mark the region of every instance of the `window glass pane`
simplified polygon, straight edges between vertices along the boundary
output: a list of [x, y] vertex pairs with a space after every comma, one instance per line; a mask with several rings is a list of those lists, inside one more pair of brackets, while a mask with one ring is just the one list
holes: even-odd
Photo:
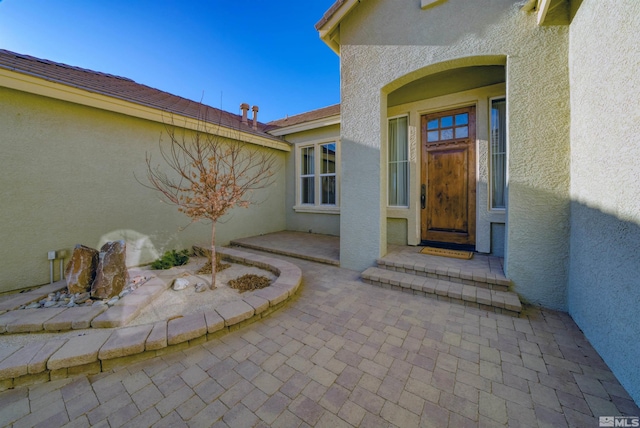
[[451, 116], [445, 116], [440, 119], [441, 121], [441, 125], [439, 125], [443, 128], [448, 127], [452, 127], [453, 125], [453, 117]]
[[438, 131], [429, 131], [427, 134], [427, 141], [430, 142], [438, 141], [439, 140]]
[[397, 187], [398, 189], [397, 175], [398, 163], [390, 163], [389, 166], [388, 194], [388, 205], [393, 206], [397, 205]]
[[464, 138], [468, 137], [468, 127], [466, 126], [462, 127], [455, 128], [455, 138]]
[[436, 119], [428, 121], [427, 125], [427, 129], [430, 130], [439, 128], [438, 127], [438, 121], [439, 120]]
[[314, 174], [314, 147], [305, 147], [301, 149], [301, 174], [304, 175]]
[[[389, 140], [388, 191], [388, 206], [406, 206], [408, 190], [408, 117], [403, 117], [397, 118], [389, 120]], [[438, 130], [427, 133], [434, 134], [437, 141]], [[435, 126], [437, 129], [437, 120], [435, 120]]]
[[491, 198], [492, 208], [505, 208], [506, 170], [506, 99], [491, 100], [490, 158], [491, 162]]
[[408, 139], [407, 135], [408, 131], [407, 124], [408, 117], [402, 117], [389, 120], [389, 133], [388, 137], [389, 151], [389, 161], [401, 161], [407, 159], [408, 155]]
[[322, 176], [321, 179], [321, 204], [325, 204], [336, 205], [336, 194], [335, 190], [336, 186], [336, 176]]
[[395, 118], [389, 121], [388, 140], [389, 150], [389, 161], [397, 161], [398, 141], [397, 134], [398, 122]]
[[463, 113], [465, 114], [460, 114], [455, 116], [455, 122], [456, 126], [463, 125], [467, 125], [468, 123], [468, 113]]
[[443, 129], [441, 132], [441, 139], [443, 140], [452, 139], [453, 137], [453, 129]]
[[398, 143], [397, 148], [397, 152], [395, 160], [399, 161], [403, 161], [408, 159], [408, 117], [402, 117], [397, 119], [396, 119], [398, 124], [397, 131], [397, 137]]
[[314, 204], [314, 197], [315, 193], [314, 184], [314, 177], [302, 177], [301, 180], [301, 204]]
[[397, 163], [397, 183], [396, 188], [395, 203], [392, 205], [399, 206], [408, 206], [408, 162]]
[[335, 166], [336, 158], [336, 147], [335, 143], [321, 145], [322, 152], [322, 156], [321, 173], [335, 173], [336, 169], [336, 164]]

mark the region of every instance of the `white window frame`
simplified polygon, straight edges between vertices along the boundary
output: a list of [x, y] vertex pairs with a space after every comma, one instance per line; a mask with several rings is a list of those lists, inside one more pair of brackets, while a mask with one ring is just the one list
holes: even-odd
[[488, 202], [490, 211], [499, 212], [506, 212], [506, 195], [508, 179], [508, 149], [509, 145], [507, 121], [508, 123], [508, 111], [505, 110], [505, 147], [504, 158], [505, 164], [504, 169], [505, 183], [504, 187], [505, 197], [505, 207], [493, 207], [493, 189], [494, 169], [493, 165], [494, 159], [493, 152], [492, 117], [492, 110], [493, 102], [496, 101], [504, 100], [505, 102], [506, 109], [508, 109], [506, 95], [499, 95], [501, 96], [490, 97], [488, 101], [488, 118], [489, 122], [488, 126], [489, 140], [488, 148], [489, 164], [489, 176], [488, 185], [489, 189]]
[[390, 120], [406, 117], [407, 121], [407, 142], [406, 140], [407, 148], [407, 159], [402, 162], [406, 162], [407, 173], [406, 182], [406, 188], [405, 190], [407, 197], [406, 205], [393, 205], [389, 204], [389, 200], [390, 196], [387, 184], [387, 191], [386, 200], [388, 208], [409, 208], [411, 201], [411, 185], [410, 154], [411, 147], [410, 144], [410, 119], [409, 114], [402, 114], [387, 118], [387, 180], [390, 180], [389, 173], [391, 161], [389, 154], [389, 135], [388, 133]]
[[[295, 173], [296, 177], [295, 184], [296, 199], [294, 209], [296, 212], [309, 213], [316, 213], [339, 214], [340, 210], [339, 206], [340, 200], [340, 139], [322, 139], [301, 143], [297, 143], [295, 147]], [[301, 157], [303, 148], [314, 147], [314, 204], [302, 204], [302, 187], [301, 182], [303, 177], [311, 177], [311, 174], [303, 176], [302, 173]], [[336, 148], [336, 158], [335, 173], [321, 173], [321, 164], [322, 160], [321, 146], [334, 143]], [[322, 193], [321, 190], [322, 178], [328, 176], [335, 176], [335, 204], [321, 204]]]

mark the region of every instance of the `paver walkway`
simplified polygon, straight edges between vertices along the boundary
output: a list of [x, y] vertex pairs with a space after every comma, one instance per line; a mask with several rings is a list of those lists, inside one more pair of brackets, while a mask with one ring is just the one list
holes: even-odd
[[598, 427], [597, 415], [640, 415], [635, 405], [568, 315], [547, 310], [531, 313], [528, 318], [516, 318], [366, 285], [358, 279], [359, 273], [317, 263], [288, 259], [303, 269], [303, 284], [296, 299], [268, 318], [212, 341], [104, 373], [59, 380], [0, 392], [0, 426], [64, 426], [249, 427], [253, 426], [296, 427], [384, 426], [415, 427], [513, 426]]

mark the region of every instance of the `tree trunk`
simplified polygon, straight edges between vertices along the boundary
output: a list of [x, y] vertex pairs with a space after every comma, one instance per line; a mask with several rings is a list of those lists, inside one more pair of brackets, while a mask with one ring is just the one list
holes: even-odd
[[210, 287], [211, 290], [214, 290], [216, 287], [216, 275], [217, 261], [215, 245], [216, 222], [214, 220], [212, 223], [211, 250], [211, 263], [212, 281]]

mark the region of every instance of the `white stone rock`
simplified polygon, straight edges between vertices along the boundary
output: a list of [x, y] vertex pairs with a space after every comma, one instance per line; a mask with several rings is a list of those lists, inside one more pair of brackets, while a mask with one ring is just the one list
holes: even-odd
[[197, 283], [195, 286], [195, 292], [197, 293], [206, 291], [207, 287], [205, 283]]
[[183, 278], [178, 278], [174, 280], [173, 286], [173, 290], [177, 291], [182, 290], [188, 287], [189, 286], [189, 282], [187, 279]]

